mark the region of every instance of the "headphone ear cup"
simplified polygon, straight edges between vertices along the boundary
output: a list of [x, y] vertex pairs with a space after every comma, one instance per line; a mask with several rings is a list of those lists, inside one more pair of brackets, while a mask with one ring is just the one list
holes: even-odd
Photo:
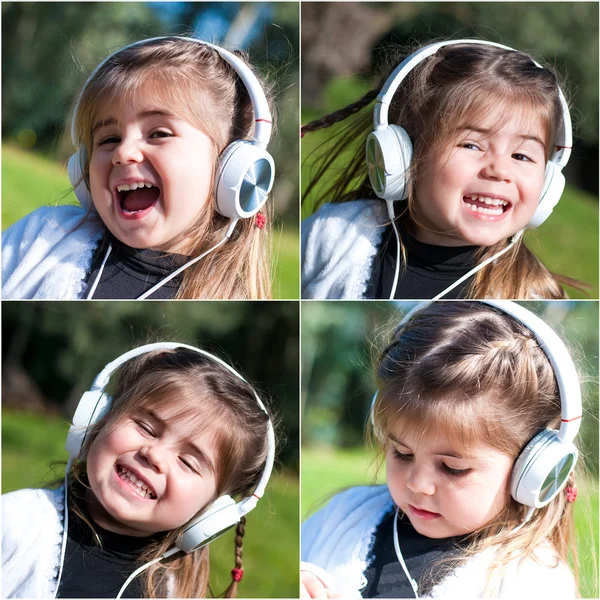
[[83, 175], [83, 166], [86, 161], [86, 155], [85, 150], [79, 149], [69, 158], [68, 165], [68, 175], [75, 194], [80, 203], [85, 210], [93, 210], [94, 207], [89, 189], [86, 181]]
[[181, 550], [187, 553], [194, 551], [209, 543], [239, 523], [241, 516], [236, 503], [230, 496], [225, 495], [220, 497], [199, 517], [188, 524], [186, 528], [180, 535], [176, 543], [177, 547]]
[[544, 182], [544, 186], [541, 199], [535, 212], [526, 228], [534, 228], [539, 226], [548, 218], [559, 201], [564, 190], [565, 184], [565, 179], [561, 167], [549, 160], [546, 166]]
[[106, 414], [112, 403], [112, 398], [101, 391], [87, 391], [83, 395], [73, 416], [72, 423], [69, 429], [65, 445], [70, 457], [75, 458], [79, 453], [84, 443], [89, 429]]
[[220, 168], [217, 180], [216, 193], [216, 207], [220, 214], [233, 220], [250, 217], [257, 213], [265, 203], [272, 188], [274, 180], [274, 163], [270, 154], [264, 149], [254, 145], [249, 141], [235, 141], [227, 147], [220, 156]]
[[366, 151], [367, 168], [371, 185], [377, 196], [387, 201], [403, 200], [408, 198], [408, 172], [411, 164], [413, 152], [413, 145], [407, 132], [401, 126], [389, 125], [385, 129], [373, 131], [367, 138]]
[[562, 442], [558, 437], [558, 431], [547, 429], [536, 435], [527, 445], [517, 459], [513, 468], [511, 479], [511, 495], [517, 502], [530, 507], [540, 508], [548, 504], [565, 486], [578, 458], [578, 452], [575, 446], [570, 442]]

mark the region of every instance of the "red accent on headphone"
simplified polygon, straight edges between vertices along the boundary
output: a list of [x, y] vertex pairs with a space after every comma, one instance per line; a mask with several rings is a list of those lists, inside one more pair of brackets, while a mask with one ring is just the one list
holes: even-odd
[[555, 149], [557, 150], [562, 149], [572, 149], [572, 147], [563, 146], [555, 145]]
[[301, 132], [301, 133], [300, 137], [303, 138], [305, 134], [303, 133], [305, 132]]
[[231, 574], [233, 581], [238, 582], [242, 580], [244, 572], [243, 569], [239, 568], [234, 568], [231, 570]]
[[570, 419], [561, 419], [561, 422], [571, 422], [582, 418], [581, 415], [580, 416]]
[[255, 119], [255, 122], [263, 122], [270, 123], [271, 125], [272, 121], [265, 119]]
[[259, 500], [262, 498], [253, 493], [252, 496], [253, 496]]

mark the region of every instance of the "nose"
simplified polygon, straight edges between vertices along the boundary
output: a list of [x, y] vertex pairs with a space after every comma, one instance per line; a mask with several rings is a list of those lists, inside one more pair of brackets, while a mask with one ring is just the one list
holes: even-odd
[[148, 463], [149, 466], [161, 473], [166, 471], [167, 463], [166, 454], [159, 444], [148, 444], [141, 447], [139, 453], [143, 460]]
[[144, 157], [140, 145], [139, 141], [130, 136], [126, 137], [124, 136], [113, 152], [112, 162], [114, 166], [119, 166], [138, 163], [143, 161]]
[[486, 179], [497, 181], [511, 181], [510, 157], [503, 155], [492, 155], [486, 162], [481, 171], [482, 176]]
[[406, 485], [410, 491], [416, 494], [420, 494], [430, 496], [434, 494], [436, 490], [434, 479], [426, 466], [421, 466], [416, 464], [412, 464], [407, 477]]

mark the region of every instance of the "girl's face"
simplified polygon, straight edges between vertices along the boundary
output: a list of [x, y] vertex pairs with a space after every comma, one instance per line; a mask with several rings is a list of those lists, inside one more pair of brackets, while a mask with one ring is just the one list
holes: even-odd
[[443, 538], [467, 534], [479, 529], [489, 522], [502, 511], [509, 501], [509, 481], [513, 463], [513, 458], [482, 442], [471, 449], [468, 456], [461, 454], [443, 434], [425, 436], [412, 432], [401, 437], [390, 434], [386, 463], [387, 483], [394, 502], [406, 514], [417, 531], [430, 538]]
[[[538, 206], [543, 188], [546, 161], [545, 132], [541, 119], [523, 117], [522, 112], [500, 105], [476, 123], [466, 123], [455, 131], [448, 147], [437, 150], [433, 149], [427, 158], [415, 187], [415, 203], [416, 217], [414, 225], [414, 235], [420, 242], [445, 246], [459, 246], [463, 245], [490, 246], [507, 239], [526, 226]], [[505, 113], [510, 110], [512, 115], [507, 118]], [[504, 123], [501, 128], [497, 129], [498, 122]]]
[[99, 113], [94, 126], [93, 143], [89, 173], [90, 187], [94, 205], [102, 220], [114, 236], [130, 247], [143, 249], [148, 248], [168, 252], [186, 253], [189, 242], [186, 236], [209, 201], [216, 156], [211, 139], [203, 132], [173, 113], [172, 108], [159, 100], [160, 95], [144, 89], [145, 93], [136, 95], [135, 100], [115, 103]]
[[216, 453], [210, 432], [198, 432], [198, 428], [184, 418], [171, 417], [168, 408], [159, 405], [151, 409], [139, 409], [108, 430], [102, 430], [91, 445], [87, 459], [87, 472], [92, 494], [86, 499], [88, 510], [96, 523], [108, 530], [132, 536], [145, 536], [179, 527], [187, 522], [211, 501], [216, 491]]

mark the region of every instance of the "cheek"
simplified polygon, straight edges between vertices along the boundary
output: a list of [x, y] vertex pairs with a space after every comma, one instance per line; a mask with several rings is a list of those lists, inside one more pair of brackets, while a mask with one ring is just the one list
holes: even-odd
[[400, 501], [402, 495], [405, 488], [405, 477], [404, 472], [400, 465], [392, 458], [388, 458], [386, 462], [386, 479], [389, 491], [396, 504]]

